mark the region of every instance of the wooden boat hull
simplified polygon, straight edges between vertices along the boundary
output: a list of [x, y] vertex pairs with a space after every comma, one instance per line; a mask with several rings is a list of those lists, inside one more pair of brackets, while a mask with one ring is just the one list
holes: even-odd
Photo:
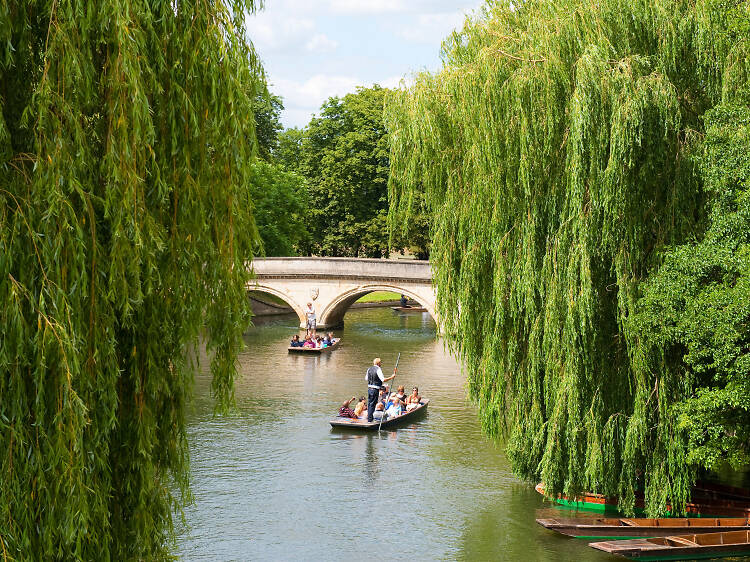
[[702, 534], [716, 532], [739, 531], [750, 531], [750, 517], [741, 518], [631, 518], [558, 518], [536, 519], [537, 523], [553, 531], [569, 536], [584, 539], [599, 538], [626, 539], [660, 537], [667, 536], [688, 532], [695, 534]]
[[336, 348], [340, 345], [340, 338], [334, 340], [334, 342], [331, 346], [320, 348], [291, 347], [288, 347], [288, 351], [293, 353], [314, 354], [318, 354], [330, 352]]
[[392, 306], [391, 309], [398, 312], [426, 312], [427, 310], [426, 308], [422, 307], [408, 307]]
[[[750, 504], [745, 502], [707, 497], [699, 497], [686, 504], [686, 514], [690, 517], [745, 517], [750, 516]], [[606, 513], [619, 514], [618, 499], [614, 497], [606, 497], [600, 494], [585, 492], [572, 499], [562, 494], [555, 498], [547, 497], [543, 484], [539, 483], [535, 487], [536, 491], [560, 505], [576, 509], [591, 510]], [[644, 504], [643, 497], [638, 497], [635, 503], [635, 514], [644, 514]], [[671, 508], [668, 504], [665, 515], [670, 516]]]
[[657, 538], [594, 542], [590, 543], [589, 546], [608, 553], [638, 560], [677, 560], [718, 558], [747, 555], [750, 551], [750, 531], [732, 531], [713, 533], [670, 536]]
[[415, 420], [425, 412], [429, 403], [429, 399], [422, 399], [420, 405], [412, 410], [394, 418], [384, 420], [381, 425], [378, 419], [371, 422], [356, 419], [337, 417], [330, 421], [331, 426], [335, 428], [343, 428], [361, 431], [377, 431], [379, 428], [384, 429], [390, 429]]

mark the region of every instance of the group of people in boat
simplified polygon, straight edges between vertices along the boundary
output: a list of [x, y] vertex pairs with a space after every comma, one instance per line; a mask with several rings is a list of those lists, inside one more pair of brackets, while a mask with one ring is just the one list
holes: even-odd
[[[385, 383], [393, 379], [396, 375], [396, 368], [390, 377], [384, 377], [381, 367], [381, 358], [375, 358], [372, 365], [366, 372], [365, 379], [368, 384], [368, 395], [366, 400], [364, 396], [357, 401], [355, 396], [343, 403], [339, 410], [339, 416], [348, 418], [365, 420], [369, 422], [388, 419], [398, 416], [415, 408], [420, 404], [421, 399], [417, 386], [413, 387], [412, 394], [406, 396], [403, 384], [399, 386], [396, 392], [390, 392], [388, 387]], [[356, 400], [356, 404], [353, 410], [352, 405]]]
[[[378, 401], [373, 412], [373, 420], [376, 421], [390, 419], [412, 410], [418, 406], [420, 402], [420, 398], [418, 388], [414, 387], [411, 395], [406, 395], [403, 385], [399, 386], [396, 392], [390, 393], [387, 385], [380, 390]], [[353, 397], [343, 403], [340, 408], [338, 413], [339, 417], [345, 417], [365, 421], [367, 418], [367, 399], [363, 396], [358, 399]], [[351, 405], [356, 402], [353, 410]]]
[[315, 336], [307, 334], [303, 341], [298, 334], [295, 334], [290, 341], [290, 347], [299, 347], [315, 349], [318, 348], [324, 348], [332, 346], [336, 340], [334, 337], [333, 332], [329, 332], [322, 337], [319, 335]]

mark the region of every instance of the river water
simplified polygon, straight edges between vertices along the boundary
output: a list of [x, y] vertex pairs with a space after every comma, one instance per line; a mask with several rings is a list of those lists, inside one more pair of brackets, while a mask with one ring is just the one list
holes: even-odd
[[[194, 504], [186, 508], [176, 551], [182, 560], [300, 560], [375, 559], [551, 561], [566, 560], [615, 560], [588, 547], [585, 541], [557, 536], [535, 524], [535, 517], [575, 514], [546, 504], [530, 485], [514, 478], [501, 447], [483, 436], [473, 406], [465, 397], [465, 382], [460, 368], [436, 337], [435, 325], [427, 314], [398, 314], [387, 308], [349, 310], [340, 349], [315, 357], [287, 354], [286, 345], [297, 325], [296, 317], [257, 318], [246, 334], [247, 350], [240, 357], [240, 372], [236, 382], [237, 414], [229, 417], [213, 417], [208, 375], [198, 377], [188, 419]], [[402, 354], [395, 383], [419, 387], [421, 395], [431, 399], [426, 415], [414, 424], [397, 430], [365, 435], [332, 429], [328, 423], [346, 398], [367, 394], [363, 375], [375, 356], [381, 356], [385, 375], [391, 374], [398, 351]]]

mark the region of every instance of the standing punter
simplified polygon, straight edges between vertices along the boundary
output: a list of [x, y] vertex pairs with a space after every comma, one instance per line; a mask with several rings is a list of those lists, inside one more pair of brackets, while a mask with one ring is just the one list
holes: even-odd
[[368, 408], [367, 421], [372, 422], [375, 408], [378, 401], [379, 393], [380, 388], [384, 383], [393, 379], [396, 375], [396, 369], [394, 369], [394, 374], [387, 378], [385, 378], [381, 369], [381, 359], [378, 357], [373, 360], [373, 366], [369, 367], [366, 373], [365, 379], [368, 385]]
[[312, 302], [308, 302], [307, 307], [305, 311], [306, 321], [306, 337], [311, 335], [314, 339], [316, 336], [316, 314]]

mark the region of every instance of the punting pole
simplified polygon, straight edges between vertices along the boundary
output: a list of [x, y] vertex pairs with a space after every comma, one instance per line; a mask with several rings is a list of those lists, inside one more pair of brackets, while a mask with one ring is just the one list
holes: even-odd
[[[395, 380], [395, 374], [397, 373], [397, 369], [400, 358], [400, 353], [399, 351], [396, 363], [394, 369], [394, 378], [391, 380]], [[382, 424], [383, 420], [385, 417], [385, 409], [383, 410], [383, 414], [381, 417], [378, 429], [378, 431], [380, 431]], [[391, 389], [393, 388], [393, 384], [391, 381]]]

